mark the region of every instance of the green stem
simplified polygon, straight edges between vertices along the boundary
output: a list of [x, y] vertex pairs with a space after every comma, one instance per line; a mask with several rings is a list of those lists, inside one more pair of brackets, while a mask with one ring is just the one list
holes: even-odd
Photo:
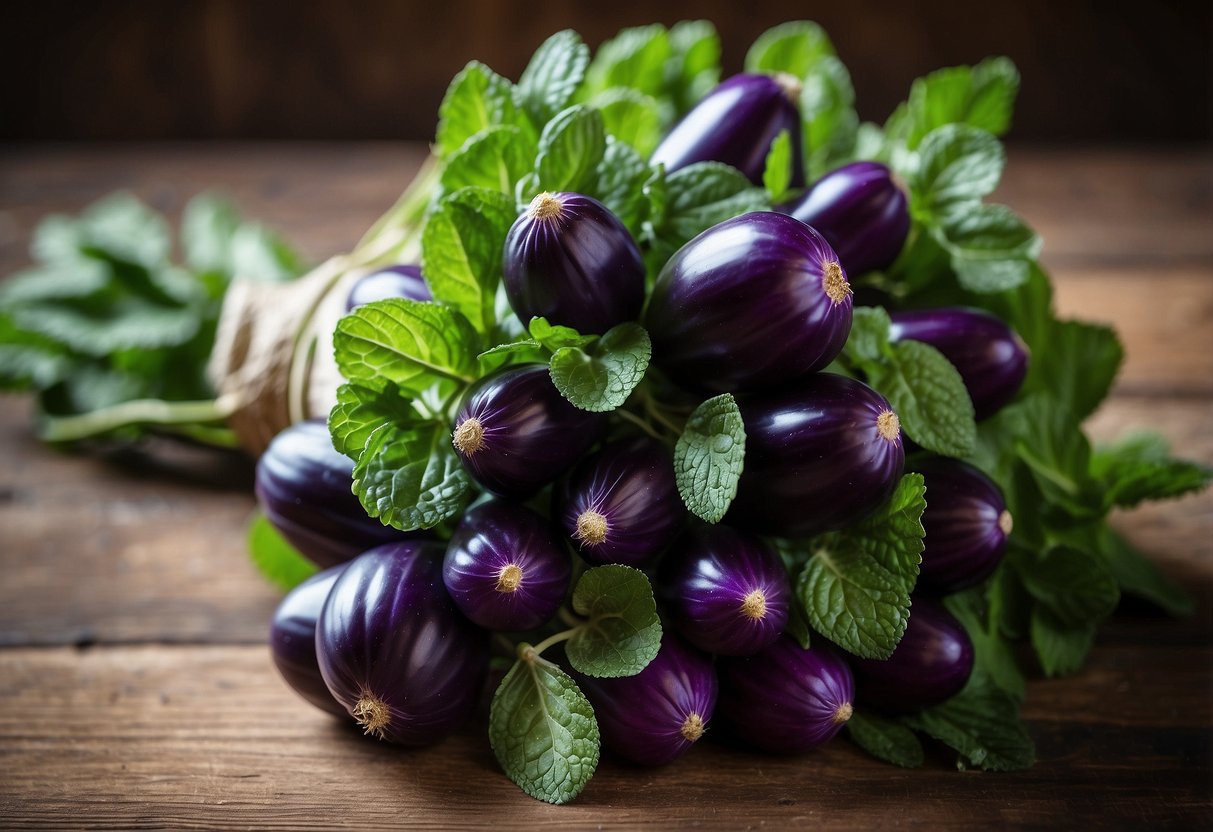
[[[47, 417], [40, 430], [41, 439], [48, 442], [71, 442], [106, 433], [124, 427], [137, 424], [159, 426], [184, 432], [190, 428], [223, 421], [234, 412], [234, 400], [222, 398], [215, 400], [187, 401], [174, 402], [154, 399], [134, 400], [73, 416]], [[204, 432], [194, 437], [206, 441]]]
[[538, 643], [533, 649], [536, 655], [541, 655], [546, 650], [558, 643], [568, 640], [578, 631], [579, 627], [572, 627], [572, 628], [556, 633]]
[[619, 408], [613, 412], [622, 418], [638, 427], [651, 437], [660, 441], [664, 438], [659, 434], [643, 419], [639, 416], [623, 408]]
[[387, 253], [411, 241], [414, 235], [418, 234], [420, 225], [441, 176], [442, 166], [437, 156], [430, 154], [423, 163], [416, 176], [397, 201], [364, 235], [351, 254], [351, 259], [357, 264], [369, 264], [381, 258]]

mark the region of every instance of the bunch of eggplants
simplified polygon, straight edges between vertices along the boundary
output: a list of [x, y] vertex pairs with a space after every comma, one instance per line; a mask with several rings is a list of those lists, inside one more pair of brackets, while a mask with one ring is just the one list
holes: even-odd
[[287, 682], [312, 703], [403, 746], [433, 743], [470, 719], [498, 653], [488, 737], [505, 773], [531, 796], [559, 804], [576, 797], [594, 772], [602, 749], [634, 764], [669, 764], [707, 735], [774, 753], [807, 753], [842, 730], [873, 755], [907, 767], [922, 763], [924, 734], [956, 750], [960, 766], [1007, 770], [1032, 764], [1033, 744], [1018, 717], [1024, 679], [1012, 642], [1028, 638], [1046, 675], [1077, 670], [1099, 620], [1130, 590], [1178, 612], [1184, 597], [1103, 523], [1110, 507], [1200, 488], [1209, 472], [1142, 441], [1091, 452], [1078, 426], [1109, 388], [1120, 352], [1109, 330], [1053, 318], [1035, 234], [1007, 208], [982, 202], [997, 182], [1018, 75], [1004, 58], [921, 78], [883, 127], [857, 121], [849, 79], [822, 30], [808, 22], [781, 25], [751, 47], [744, 72], [719, 83], [719, 41], [708, 23], [626, 30], [595, 55], [570, 31], [549, 38], [515, 84], [473, 61], [452, 83], [440, 111], [433, 187], [415, 263], [387, 264], [355, 285], [332, 340], [344, 383], [327, 424], [301, 422], [277, 437], [257, 467], [257, 491], [265, 516], [320, 573], [289, 593], [272, 623], [273, 655]]

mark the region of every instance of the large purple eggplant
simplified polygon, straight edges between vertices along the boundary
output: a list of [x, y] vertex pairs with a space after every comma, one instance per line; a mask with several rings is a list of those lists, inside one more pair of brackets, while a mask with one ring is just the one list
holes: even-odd
[[401, 745], [418, 746], [434, 743], [461, 725], [475, 708], [489, 662], [488, 634], [467, 621], [455, 608], [441, 583], [442, 545], [431, 541], [406, 541], [373, 549], [351, 562], [336, 581], [324, 605], [317, 625], [316, 648], [321, 673], [331, 694], [368, 733]]
[[918, 586], [919, 590], [937, 593], [950, 593], [976, 585], [993, 573], [1003, 557], [1013, 522], [999, 486], [977, 468], [954, 459], [936, 457], [917, 462], [912, 469], [923, 475], [927, 493], [927, 507], [922, 518], [925, 536]]
[[673, 540], [684, 523], [686, 512], [675, 482], [672, 456], [665, 446], [649, 438], [641, 437], [611, 443], [580, 464], [566, 481], [559, 493], [557, 515], [565, 531], [578, 546], [583, 557], [592, 564], [618, 563], [637, 567], [644, 566]]
[[573, 676], [593, 707], [604, 747], [632, 762], [643, 765], [663, 765], [680, 757], [704, 734], [712, 718], [717, 699], [718, 683], [710, 658], [681, 641], [679, 637], [667, 631], [663, 633], [659, 653], [638, 675], [616, 678], [593, 678], [574, 672]]
[[669, 260], [656, 281], [645, 318], [653, 343], [653, 361], [676, 382], [690, 387], [719, 392], [790, 386], [799, 378], [825, 367], [839, 354], [849, 334], [852, 320], [851, 288], [836, 254], [817, 232], [787, 215], [769, 212], [745, 214], [712, 227], [689, 242]]
[[815, 644], [807, 651], [788, 636], [782, 636], [762, 652], [754, 656], [724, 659], [719, 662], [721, 689], [718, 715], [737, 739], [746, 745], [770, 752], [790, 754], [806, 752], [823, 744], [835, 736], [853, 714], [854, 684], [852, 674], [846, 663], [828, 646]]
[[523, 505], [492, 498], [467, 512], [450, 539], [443, 565], [443, 583], [461, 612], [476, 624], [493, 630], [522, 631], [540, 627], [556, 613], [567, 592], [572, 569], [571, 558], [560, 538], [545, 518]]
[[323, 421], [306, 421], [292, 425], [277, 435], [256, 464], [255, 492], [266, 518], [294, 546], [311, 561], [322, 567], [343, 563], [373, 547], [413, 536], [395, 530], [368, 516], [352, 490], [353, 461], [334, 449], [328, 429]]
[[958, 370], [973, 403], [976, 418], [980, 420], [991, 416], [1014, 398], [1027, 375], [1029, 357], [1027, 347], [1015, 332], [998, 318], [981, 310], [962, 308], [939, 308], [894, 313], [891, 317], [890, 339], [894, 341], [906, 339], [924, 342], [938, 349]]
[[485, 488], [498, 495], [517, 498], [529, 496], [568, 469], [597, 441], [605, 425], [604, 415], [577, 409], [564, 398], [552, 383], [547, 366], [525, 365], [509, 368], [483, 380], [469, 390], [454, 424], [453, 444], [468, 471]]
[[965, 685], [972, 671], [975, 656], [973, 646], [962, 625], [936, 601], [915, 595], [912, 601], [909, 620], [904, 634], [892, 656], [883, 661], [853, 658], [852, 665], [860, 700], [882, 710], [892, 712], [911, 712], [941, 703], [959, 692]]
[[347, 301], [347, 311], [375, 301], [391, 298], [402, 298], [425, 302], [434, 300], [432, 294], [422, 275], [420, 265], [403, 264], [385, 268], [368, 274], [358, 279], [350, 290]]
[[826, 174], [798, 199], [780, 209], [817, 230], [830, 243], [847, 272], [853, 276], [890, 266], [901, 252], [910, 228], [910, 216], [906, 194], [896, 181], [888, 167], [877, 162], [863, 161], [846, 165]]
[[696, 525], [687, 531], [662, 560], [657, 585], [679, 631], [695, 646], [712, 653], [735, 656], [755, 654], [779, 638], [787, 622], [791, 589], [787, 571], [779, 556], [762, 538], [724, 526]]
[[788, 75], [772, 76], [753, 74], [740, 74], [725, 80], [700, 101], [671, 131], [652, 154], [651, 163], [664, 165], [668, 173], [698, 162], [709, 161], [722, 162], [738, 169], [755, 184], [761, 184], [767, 155], [771, 145], [781, 131], [788, 130], [792, 141], [793, 187], [801, 187], [805, 184], [799, 107], [800, 83]]
[[269, 639], [273, 661], [284, 680], [305, 699], [320, 709], [341, 717], [347, 716], [347, 711], [331, 695], [321, 675], [316, 652], [316, 634], [317, 622], [327, 596], [344, 568], [343, 563], [315, 575], [293, 589], [279, 604], [272, 619]]
[[738, 492], [725, 521], [761, 534], [800, 537], [844, 526], [869, 514], [890, 497], [903, 472], [904, 456], [899, 420], [886, 399], [864, 383], [835, 374], [819, 373], [795, 385], [785, 392], [742, 399], [739, 403], [746, 432], [746, 457]]
[[594, 198], [574, 193], [544, 193], [535, 197], [528, 208], [515, 222], [506, 237], [503, 268], [504, 286], [512, 309], [525, 324], [534, 316], [544, 316], [550, 323], [572, 327], [583, 333], [602, 334], [617, 324], [638, 319], [643, 304], [645, 288], [645, 268], [640, 250], [626, 227], [612, 212]]

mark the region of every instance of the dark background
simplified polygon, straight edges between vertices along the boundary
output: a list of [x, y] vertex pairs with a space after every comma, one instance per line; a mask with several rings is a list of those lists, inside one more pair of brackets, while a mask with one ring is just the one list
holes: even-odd
[[722, 35], [726, 74], [739, 69], [746, 49], [757, 34], [778, 21], [801, 18], [815, 19], [827, 29], [854, 77], [861, 117], [881, 121], [906, 92], [912, 78], [935, 68], [1006, 53], [1019, 65], [1024, 79], [1013, 135], [1019, 139], [1055, 142], [1207, 141], [1213, 137], [1213, 1], [1120, 3], [1036, 0], [984, 2], [837, 0], [830, 3], [699, 0], [695, 2], [430, 0], [426, 3], [355, 0], [260, 2], [254, 0], [103, 0], [72, 3], [59, 0], [21, 0], [0, 11], [0, 138], [21, 140], [256, 139], [431, 139], [438, 105], [448, 80], [472, 57], [515, 79], [535, 47], [553, 30], [575, 27], [593, 47], [623, 26], [701, 17], [714, 21]]

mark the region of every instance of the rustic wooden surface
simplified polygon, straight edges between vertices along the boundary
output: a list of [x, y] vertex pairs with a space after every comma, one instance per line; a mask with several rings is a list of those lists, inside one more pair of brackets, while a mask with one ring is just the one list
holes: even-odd
[[[905, 771], [874, 762], [842, 739], [803, 759], [773, 758], [736, 752], [709, 741], [669, 769], [649, 771], [606, 760], [581, 798], [569, 807], [551, 807], [526, 798], [497, 771], [481, 726], [471, 726], [435, 748], [410, 753], [369, 741], [303, 704], [275, 675], [263, 642], [276, 595], [247, 565], [242, 527], [252, 507], [249, 462], [165, 445], [104, 458], [65, 457], [34, 443], [24, 399], [0, 399], [0, 826], [241, 827], [497, 825], [538, 828], [693, 825], [716, 828], [1053, 826], [1091, 828], [1208, 826], [1213, 814], [1213, 493], [1119, 514], [1115, 525], [1197, 596], [1197, 613], [1178, 622], [1130, 602], [1104, 627], [1087, 669], [1071, 679], [1031, 681], [1025, 711], [1041, 760], [1031, 771], [1001, 775], [955, 772], [940, 752], [921, 770]], [[1213, 154], [1205, 152], [1054, 151], [1014, 148], [1001, 194], [1042, 232], [1062, 312], [1116, 324], [1129, 355], [1115, 394], [1089, 423], [1096, 439], [1114, 439], [1137, 425], [1161, 430], [1182, 454], [1213, 463]], [[231, 194], [247, 212], [279, 228], [317, 260], [352, 243], [404, 185], [420, 160], [418, 148], [382, 145], [202, 146], [0, 148], [0, 274], [23, 266], [30, 229], [44, 212], [76, 210], [109, 190], [125, 187], [171, 213], [197, 190], [213, 187]]]

